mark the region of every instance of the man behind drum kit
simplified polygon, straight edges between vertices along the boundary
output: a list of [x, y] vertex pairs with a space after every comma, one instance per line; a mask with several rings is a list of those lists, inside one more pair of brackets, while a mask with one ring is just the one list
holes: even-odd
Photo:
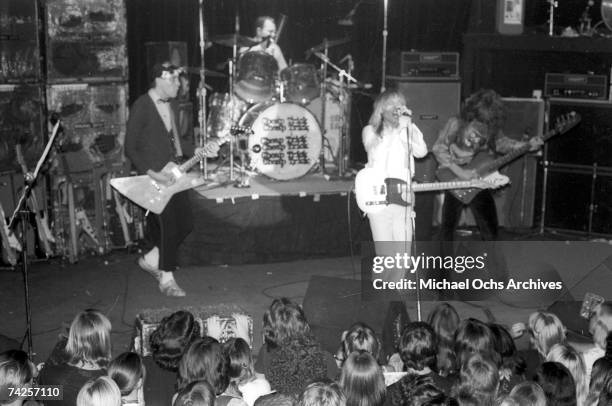
[[267, 53], [274, 57], [278, 65], [279, 72], [286, 68], [288, 66], [281, 49], [276, 42], [277, 34], [277, 28], [274, 19], [269, 16], [259, 16], [256, 21], [256, 35], [251, 39], [254, 41], [259, 43], [249, 48], [242, 48], [241, 53], [249, 51], [262, 51]]

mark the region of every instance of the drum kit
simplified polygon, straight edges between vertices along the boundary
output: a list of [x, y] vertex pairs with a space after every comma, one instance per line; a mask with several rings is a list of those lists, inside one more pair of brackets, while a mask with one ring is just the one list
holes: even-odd
[[[229, 64], [229, 93], [213, 93], [209, 99], [206, 126], [206, 137], [227, 137], [234, 128], [248, 128], [248, 132], [234, 142], [228, 156], [231, 180], [237, 180], [237, 186], [248, 187], [248, 178], [244, 173], [258, 173], [276, 180], [288, 180], [298, 178], [318, 169], [325, 174], [344, 176], [348, 159], [348, 151], [350, 103], [350, 85], [359, 83], [352, 76], [352, 58], [347, 55], [348, 68], [344, 70], [332, 63], [327, 56], [329, 48], [349, 42], [348, 38], [323, 42], [307, 51], [322, 60], [321, 69], [309, 63], [294, 63], [279, 73], [276, 59], [266, 52], [250, 50], [241, 54], [236, 63], [232, 59]], [[239, 35], [231, 34], [210, 38], [213, 43], [237, 49], [241, 47], [250, 48], [260, 43]], [[240, 177], [233, 179], [234, 151], [239, 159]], [[337, 71], [337, 75], [327, 77], [327, 71], [330, 66]]]

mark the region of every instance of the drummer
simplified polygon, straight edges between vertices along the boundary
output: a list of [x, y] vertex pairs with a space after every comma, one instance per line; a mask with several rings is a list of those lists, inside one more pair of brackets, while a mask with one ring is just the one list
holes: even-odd
[[274, 19], [269, 16], [259, 16], [256, 21], [256, 35], [251, 39], [259, 44], [249, 48], [245, 47], [241, 48], [240, 52], [242, 53], [250, 51], [262, 51], [267, 53], [274, 57], [278, 65], [279, 72], [286, 68], [288, 66], [281, 49], [276, 42], [277, 28]]

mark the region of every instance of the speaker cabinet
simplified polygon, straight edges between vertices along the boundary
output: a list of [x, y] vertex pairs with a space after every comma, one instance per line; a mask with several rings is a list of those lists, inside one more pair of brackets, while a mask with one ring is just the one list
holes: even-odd
[[[499, 170], [502, 173], [510, 178], [510, 184], [494, 192], [494, 197], [496, 204], [499, 225], [504, 227], [521, 228], [528, 228], [533, 226], [536, 195], [537, 157], [533, 154], [527, 153]], [[541, 136], [543, 131], [545, 111], [545, 104], [542, 100], [526, 98], [503, 98], [506, 115], [503, 130], [507, 137], [520, 141], [524, 141], [536, 136]], [[463, 223], [472, 226], [477, 224], [468, 209], [464, 213]]]

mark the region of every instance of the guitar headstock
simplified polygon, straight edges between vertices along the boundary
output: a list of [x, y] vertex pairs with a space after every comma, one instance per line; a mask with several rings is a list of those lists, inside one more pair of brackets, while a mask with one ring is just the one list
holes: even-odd
[[510, 182], [509, 176], [503, 175], [496, 171], [488, 175], [483, 178], [477, 179], [472, 180], [473, 187], [484, 189], [496, 189], [505, 185]]
[[246, 135], [250, 135], [254, 134], [254, 132], [251, 127], [242, 126], [236, 125], [232, 125], [230, 128], [230, 134], [233, 136]]
[[574, 111], [569, 112], [560, 116], [555, 119], [554, 127], [555, 133], [560, 134], [568, 131], [572, 128], [576, 126], [581, 120], [581, 115]]

